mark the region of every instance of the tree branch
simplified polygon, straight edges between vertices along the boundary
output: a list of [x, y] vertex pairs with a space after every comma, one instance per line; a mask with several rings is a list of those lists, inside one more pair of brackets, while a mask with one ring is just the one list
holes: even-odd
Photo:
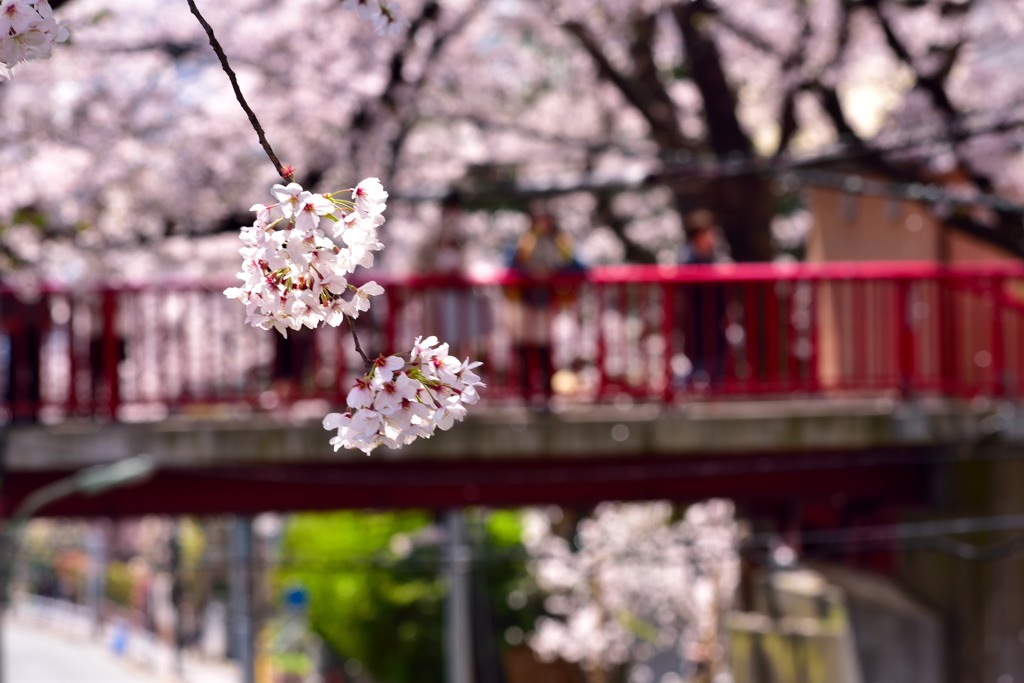
[[227, 57], [216, 36], [212, 27], [201, 13], [193, 0], [187, 0], [191, 12], [197, 19], [207, 34], [211, 46], [219, 60], [223, 70], [227, 74], [236, 98], [249, 120], [251, 125], [256, 133], [262, 147], [280, 176], [286, 181], [291, 182], [294, 177], [294, 169], [283, 165], [275, 154], [255, 113], [248, 104], [239, 86], [236, 75], [229, 63]]
[[[929, 73], [924, 73], [915, 62], [913, 56], [893, 28], [881, 8], [880, 0], [870, 0], [866, 4], [874, 16], [885, 36], [887, 44], [897, 57], [913, 71], [915, 78], [915, 86], [926, 93], [948, 126], [954, 128], [960, 125], [963, 115], [950, 98], [946, 90], [946, 82], [960, 52], [962, 40], [946, 48], [943, 58], [939, 65]], [[993, 188], [991, 179], [977, 171], [954, 143], [953, 150], [962, 171], [982, 192], [991, 192]]]
[[[652, 136], [661, 148], [675, 150], [695, 150], [695, 144], [684, 136], [677, 121], [674, 105], [658, 82], [658, 88], [652, 89], [652, 77], [656, 82], [657, 78], [653, 70], [653, 59], [644, 55], [644, 50], [650, 51], [649, 39], [646, 46], [642, 45], [650, 36], [653, 25], [646, 27], [641, 21], [631, 43], [631, 56], [641, 61], [632, 77], [619, 71], [607, 57], [604, 47], [586, 26], [576, 21], [569, 21], [562, 24], [562, 28], [574, 37], [592, 60], [600, 76], [617, 88], [625, 98], [647, 122], [650, 127]], [[644, 88], [639, 85], [644, 82], [648, 87]]]
[[358, 337], [353, 318], [349, 316], [346, 316], [353, 340], [355, 349], [362, 359], [363, 360], [367, 370], [372, 366], [372, 361], [363, 350]]
[[707, 24], [712, 11], [705, 0], [693, 0], [687, 3], [676, 3], [672, 8], [673, 15], [682, 34], [694, 82], [701, 94], [706, 114], [705, 119], [714, 152], [719, 156], [739, 153], [749, 156], [753, 154], [753, 144], [741, 125], [737, 116], [738, 101], [724, 70], [721, 55], [707, 28]]
[[719, 12], [716, 17], [718, 23], [735, 36], [761, 52], [780, 59], [785, 59], [785, 55], [780, 52], [770, 41], [758, 34], [752, 29], [742, 24], [726, 14], [725, 12]]
[[879, 0], [871, 0], [865, 4], [874, 16], [885, 37], [887, 45], [899, 59], [911, 69], [915, 77], [915, 86], [925, 91], [930, 97], [935, 105], [947, 120], [956, 120], [960, 115], [945, 90], [945, 81], [959, 52], [959, 43], [950, 47], [944, 63], [931, 73], [926, 74], [918, 67], [913, 56], [902, 40], [897, 34], [882, 9]]
[[[784, 93], [779, 115], [779, 138], [776, 150], [775, 156], [781, 155], [788, 149], [789, 145], [799, 128], [799, 123], [796, 117], [796, 97], [803, 88], [803, 78], [791, 78], [790, 82]], [[812, 33], [809, 14], [805, 5], [800, 4], [801, 16], [801, 29], [797, 43], [793, 49], [783, 60], [781, 65], [782, 71], [786, 74], [806, 64], [807, 47]]]
[[[422, 91], [429, 81], [431, 71], [430, 67], [437, 62], [448, 42], [465, 28], [473, 17], [484, 8], [484, 0], [477, 0], [469, 9], [465, 11], [456, 23], [446, 31], [439, 31], [435, 35], [425, 59], [424, 66], [417, 79], [411, 83], [406, 83], [407, 99]], [[406, 141], [415, 127], [416, 121], [410, 118], [404, 118], [400, 120], [399, 128], [391, 142], [391, 151], [387, 174], [389, 178], [395, 176]], [[440, 15], [440, 6], [433, 3], [436, 9], [430, 14], [426, 14], [426, 7], [422, 16], [424, 19], [431, 18], [436, 22]], [[401, 69], [392, 69], [392, 84], [396, 85], [403, 82]]]

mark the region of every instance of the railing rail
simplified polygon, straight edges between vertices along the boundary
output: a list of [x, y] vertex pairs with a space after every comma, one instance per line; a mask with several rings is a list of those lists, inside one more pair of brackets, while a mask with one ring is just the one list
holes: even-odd
[[[381, 281], [388, 291], [357, 324], [364, 348], [374, 353], [406, 352], [416, 335], [437, 334], [458, 353], [484, 361], [487, 401], [545, 401], [554, 396], [584, 402], [636, 401], [669, 402], [695, 397], [818, 395], [844, 392], [1014, 397], [1024, 381], [1024, 365], [1018, 352], [1024, 339], [1024, 266], [1015, 263], [942, 266], [931, 263], [760, 264], [676, 267], [616, 266], [536, 280], [506, 271], [483, 277], [429, 275]], [[92, 287], [42, 286], [30, 297], [0, 287], [0, 381], [4, 413], [16, 420], [95, 416], [124, 420], [160, 418], [169, 411], [225, 408], [260, 410], [311, 398], [341, 404], [354, 375], [363, 369], [344, 328], [292, 334], [289, 339], [243, 326], [241, 307], [220, 293], [230, 282], [165, 282], [157, 284], [113, 283]]]

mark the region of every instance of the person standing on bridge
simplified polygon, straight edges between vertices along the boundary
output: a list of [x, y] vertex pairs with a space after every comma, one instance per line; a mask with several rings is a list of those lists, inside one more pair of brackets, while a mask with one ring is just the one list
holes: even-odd
[[552, 350], [552, 323], [556, 307], [572, 297], [571, 287], [549, 280], [557, 275], [582, 270], [583, 266], [576, 258], [570, 237], [558, 229], [554, 216], [546, 210], [538, 209], [531, 212], [529, 229], [519, 239], [509, 265], [511, 269], [526, 279], [523, 283], [509, 290], [509, 326], [516, 352], [522, 395], [525, 400], [533, 401], [539, 391], [546, 406], [553, 394], [554, 360]]
[[[683, 350], [691, 365], [688, 382], [692, 386], [701, 389], [716, 385], [721, 381], [724, 374], [727, 350], [726, 328], [727, 320], [727, 303], [725, 287], [719, 283], [696, 282], [679, 289], [683, 302]], [[687, 240], [680, 259], [681, 264], [689, 266], [706, 266], [730, 262], [720, 243], [718, 224], [713, 213], [706, 209], [697, 209], [684, 216], [684, 228]]]

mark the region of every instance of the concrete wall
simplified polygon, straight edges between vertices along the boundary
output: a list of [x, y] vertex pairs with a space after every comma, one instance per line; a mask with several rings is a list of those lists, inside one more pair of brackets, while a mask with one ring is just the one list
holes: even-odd
[[[1020, 530], [999, 532], [954, 534], [948, 538], [976, 549], [979, 555], [973, 559], [927, 549], [907, 550], [899, 554], [898, 580], [912, 594], [941, 616], [944, 633], [944, 663], [945, 683], [972, 683], [979, 680], [997, 683], [1019, 683], [1024, 680], [1024, 555], [1018, 541], [1022, 538]], [[928, 512], [931, 517], [995, 518], [1024, 513], [1024, 466], [1019, 447], [1003, 443], [966, 450], [964, 461], [949, 466], [940, 495], [943, 505]], [[1003, 551], [984, 557], [987, 550], [1000, 547]]]

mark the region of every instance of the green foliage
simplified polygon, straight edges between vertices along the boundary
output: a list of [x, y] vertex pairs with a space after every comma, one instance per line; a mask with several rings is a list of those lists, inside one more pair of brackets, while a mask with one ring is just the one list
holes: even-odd
[[189, 518], [184, 518], [179, 525], [179, 538], [181, 545], [181, 569], [191, 573], [199, 570], [206, 544], [205, 534], [200, 524]]
[[273, 663], [276, 670], [284, 674], [299, 676], [306, 676], [312, 668], [312, 663], [309, 655], [304, 652], [287, 652], [283, 653], [278, 653], [273, 656]]
[[403, 559], [389, 548], [393, 537], [423, 530], [433, 522], [426, 514], [413, 512], [376, 513], [342, 512], [320, 515], [298, 515], [291, 520], [283, 540], [280, 585], [298, 582], [310, 593], [309, 618], [311, 628], [342, 656], [358, 660], [376, 679], [387, 683], [442, 680], [443, 667], [441, 642], [443, 585], [437, 571], [436, 547], [413, 551]]
[[522, 531], [522, 525], [518, 514], [510, 511], [495, 511], [487, 515], [484, 521], [484, 526], [490, 544], [497, 548], [504, 549], [519, 549]]
[[[300, 584], [308, 590], [310, 628], [341, 656], [357, 660], [380, 683], [430, 683], [443, 681], [443, 554], [433, 516], [422, 512], [341, 512], [293, 516], [283, 537], [281, 567], [276, 576], [279, 587]], [[518, 515], [501, 511], [469, 524], [475, 559], [474, 595], [484, 598], [495, 636], [500, 637], [510, 625], [527, 631], [536, 613], [530, 607]], [[487, 637], [489, 626], [474, 627], [474, 638]], [[514, 592], [520, 597], [511, 601], [507, 597]]]
[[200, 605], [206, 598], [207, 588], [210, 577], [202, 565], [206, 544], [206, 535], [200, 523], [193, 519], [186, 518], [180, 521], [178, 529], [178, 539], [180, 543], [180, 557], [178, 570], [183, 583], [186, 599]]

